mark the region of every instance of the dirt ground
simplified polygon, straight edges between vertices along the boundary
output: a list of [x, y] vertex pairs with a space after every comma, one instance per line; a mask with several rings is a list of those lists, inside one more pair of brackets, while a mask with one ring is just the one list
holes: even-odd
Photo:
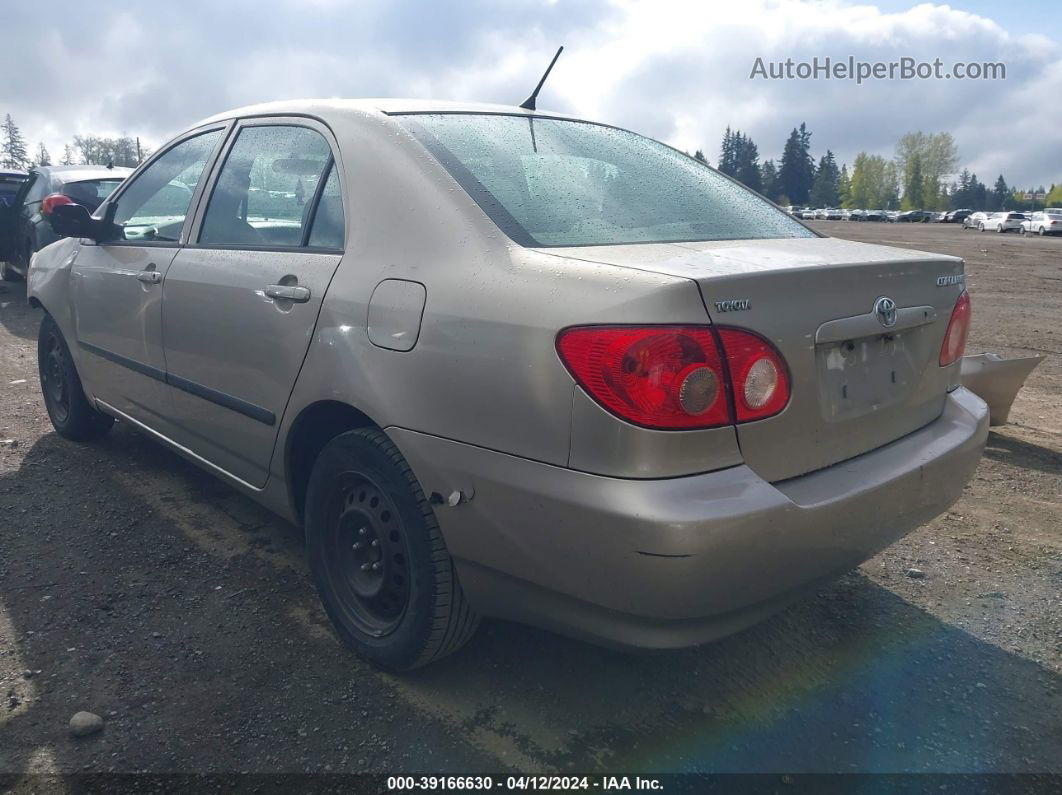
[[[0, 774], [60, 771], [430, 773], [594, 771], [937, 771], [1062, 772], [1062, 262], [1062, 240], [963, 232], [952, 226], [821, 222], [828, 234], [965, 256], [975, 318], [968, 351], [1047, 355], [1017, 399], [1009, 425], [994, 430], [976, 476], [952, 511], [923, 527], [834, 585], [754, 628], [705, 648], [632, 657], [512, 624], [488, 621], [466, 649], [435, 667], [400, 678], [375, 672], [335, 642], [310, 585], [297, 531], [156, 444], [120, 426], [98, 446], [74, 446], [53, 434], [38, 391], [35, 342], [41, 314], [25, 305], [23, 284], [3, 285], [0, 308]], [[107, 721], [103, 732], [80, 740], [68, 736], [67, 722], [78, 709], [95, 712]]]

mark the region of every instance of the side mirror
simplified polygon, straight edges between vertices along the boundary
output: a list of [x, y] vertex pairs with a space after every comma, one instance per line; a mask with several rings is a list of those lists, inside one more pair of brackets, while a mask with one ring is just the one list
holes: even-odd
[[76, 203], [67, 196], [60, 194], [52, 194], [42, 201], [41, 212], [48, 220], [54, 231], [62, 237], [89, 238], [95, 240], [99, 239], [102, 226], [100, 222], [92, 218], [87, 208], [82, 205]]

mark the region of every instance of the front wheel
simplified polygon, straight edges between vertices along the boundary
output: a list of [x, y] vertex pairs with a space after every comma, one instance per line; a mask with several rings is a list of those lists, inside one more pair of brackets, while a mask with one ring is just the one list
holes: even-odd
[[327, 444], [314, 463], [307, 492], [305, 522], [309, 566], [324, 608], [342, 641], [374, 665], [401, 672], [425, 665], [458, 650], [473, 634], [480, 620], [465, 599], [433, 510], [401, 453], [384, 433], [371, 427], [343, 433]]
[[1006, 230], [1002, 223], [997, 227], [997, 228], [996, 232], [1001, 234], [1006, 232]]
[[979, 232], [983, 232], [985, 231], [985, 227], [983, 223], [979, 223], [978, 226], [978, 230]]
[[82, 442], [98, 439], [107, 433], [114, 423], [114, 418], [101, 412], [91, 405], [85, 395], [80, 379], [70, 355], [70, 351], [58, 326], [49, 314], [45, 314], [40, 328], [38, 340], [38, 362], [41, 385], [45, 406], [55, 430], [62, 436], [70, 440]]

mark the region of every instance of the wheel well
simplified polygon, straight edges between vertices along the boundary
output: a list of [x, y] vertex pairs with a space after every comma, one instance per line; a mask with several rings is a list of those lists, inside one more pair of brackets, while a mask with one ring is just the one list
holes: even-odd
[[289, 430], [286, 451], [286, 470], [291, 498], [299, 519], [303, 518], [305, 497], [311, 472], [316, 458], [327, 443], [340, 434], [357, 428], [377, 426], [367, 415], [347, 404], [335, 401], [321, 401], [305, 408], [296, 419]]

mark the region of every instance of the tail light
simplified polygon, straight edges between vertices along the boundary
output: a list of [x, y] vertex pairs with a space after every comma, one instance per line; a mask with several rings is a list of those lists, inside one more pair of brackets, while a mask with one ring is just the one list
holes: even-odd
[[771, 416], [781, 411], [788, 402], [790, 391], [787, 369], [784, 362], [772, 345], [762, 338], [749, 332], [735, 329], [723, 328], [718, 331], [726, 356], [733, 385], [734, 401], [737, 422], [746, 422]]
[[939, 366], [949, 366], [963, 356], [970, 324], [972, 308], [968, 292], [964, 290], [957, 299], [946, 330], [939, 357]]
[[49, 195], [42, 200], [41, 207], [41, 213], [46, 216], [51, 214], [57, 206], [73, 204], [76, 203], [69, 197], [60, 193], [55, 193]]
[[716, 333], [711, 326], [663, 326], [629, 327], [589, 326], [566, 329], [558, 337], [557, 346], [560, 357], [578, 383], [603, 407], [625, 420], [644, 427], [660, 429], [704, 429], [763, 418], [781, 411], [789, 399], [789, 384], [784, 363], [772, 346], [757, 335], [734, 329], [723, 329]]

